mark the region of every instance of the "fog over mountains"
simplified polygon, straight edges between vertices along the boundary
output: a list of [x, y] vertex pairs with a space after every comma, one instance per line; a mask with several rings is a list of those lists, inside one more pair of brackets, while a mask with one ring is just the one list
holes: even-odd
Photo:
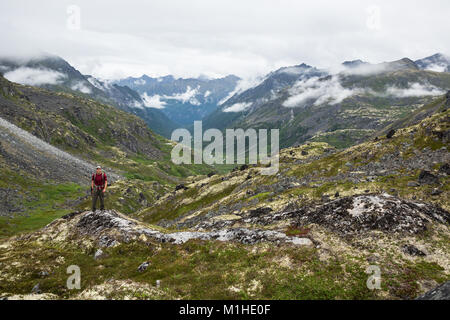
[[440, 53], [415, 61], [405, 58], [396, 61], [373, 64], [361, 60], [345, 61], [337, 68], [321, 69], [302, 63], [297, 65], [283, 67], [255, 80], [242, 79], [234, 75], [213, 79], [205, 77], [183, 79], [172, 76], [152, 77], [145, 75], [116, 80], [98, 79], [90, 75], [84, 75], [62, 58], [49, 54], [27, 59], [0, 58], [0, 72], [11, 81], [58, 91], [69, 92], [89, 97], [137, 115], [143, 119], [153, 131], [169, 138], [175, 128], [183, 127], [190, 128], [195, 120], [203, 120], [207, 128], [258, 128], [268, 126], [281, 129], [283, 146], [289, 146], [309, 140], [331, 142], [336, 146], [347, 146], [365, 139], [382, 127], [399, 119], [430, 100], [434, 96], [441, 95], [450, 88], [450, 59], [445, 55]]
[[128, 78], [114, 82], [120, 85], [129, 87], [139, 93], [143, 101], [143, 105], [147, 107], [159, 109], [173, 121], [179, 124], [187, 126], [191, 125], [196, 120], [200, 120], [217, 108], [218, 104], [232, 92], [240, 79], [236, 76], [232, 75], [219, 79], [209, 79], [205, 78], [193, 79], [176, 79], [171, 75], [158, 78], [152, 78], [145, 75], [139, 78]]

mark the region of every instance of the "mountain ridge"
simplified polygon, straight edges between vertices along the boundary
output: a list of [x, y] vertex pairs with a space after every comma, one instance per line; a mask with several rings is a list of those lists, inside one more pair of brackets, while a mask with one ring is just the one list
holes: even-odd
[[39, 57], [16, 60], [12, 58], [6, 58], [0, 59], [0, 65], [3, 71], [3, 75], [8, 77], [15, 82], [37, 86], [56, 92], [65, 92], [95, 99], [100, 102], [112, 105], [122, 110], [135, 114], [144, 119], [150, 128], [162, 135], [169, 137], [172, 130], [178, 127], [161, 112], [155, 109], [144, 108], [142, 98], [130, 88], [102, 81], [91, 76], [85, 76], [66, 61], [60, 57], [53, 55], [44, 55]]

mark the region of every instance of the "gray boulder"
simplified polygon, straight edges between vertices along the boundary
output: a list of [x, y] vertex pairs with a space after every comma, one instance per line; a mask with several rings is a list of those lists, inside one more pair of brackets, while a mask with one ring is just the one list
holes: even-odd
[[98, 249], [95, 254], [94, 257], [95, 260], [98, 260], [104, 257], [105, 255], [105, 253], [100, 249]]
[[450, 281], [448, 281], [433, 289], [422, 295], [415, 299], [417, 300], [450, 300]]
[[150, 264], [149, 262], [145, 262], [143, 263], [138, 267], [138, 271], [140, 272], [144, 272], [148, 267]]
[[419, 174], [419, 178], [418, 180], [420, 184], [439, 184], [439, 177], [438, 177], [434, 175], [431, 172], [424, 170]]

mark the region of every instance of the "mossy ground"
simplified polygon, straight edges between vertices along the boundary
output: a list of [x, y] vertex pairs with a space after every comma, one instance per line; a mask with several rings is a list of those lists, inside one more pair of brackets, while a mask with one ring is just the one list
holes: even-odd
[[0, 170], [0, 187], [12, 190], [17, 197], [17, 204], [22, 206], [19, 212], [4, 216], [0, 216], [0, 238], [7, 237], [21, 233], [33, 231], [43, 227], [52, 221], [68, 213], [71, 209], [67, 207], [67, 203], [85, 195], [85, 190], [80, 186], [74, 183], [69, 183], [55, 184], [50, 181], [46, 182], [38, 181], [28, 176], [22, 172], [7, 170]]
[[[107, 294], [107, 298], [120, 299], [126, 295], [141, 299], [324, 299], [412, 299], [421, 291], [420, 282], [441, 283], [449, 278], [444, 269], [437, 264], [421, 258], [411, 261], [403, 258], [389, 259], [390, 255], [385, 253], [386, 260], [376, 263], [381, 265], [382, 279], [380, 291], [367, 289], [367, 279], [371, 275], [365, 272], [368, 265], [363, 254], [332, 254], [323, 259], [320, 249], [303, 247], [281, 246], [270, 244], [247, 245], [221, 242], [192, 240], [180, 245], [134, 242], [103, 250], [107, 256], [98, 260], [94, 259], [95, 248], [85, 249], [67, 244], [61, 245], [53, 243], [28, 241], [16, 241], [13, 246], [0, 246], [2, 271], [0, 275], [0, 292], [11, 294], [28, 294], [38, 282], [43, 293], [52, 293], [63, 299], [77, 298], [81, 291], [116, 280], [129, 280], [144, 287], [155, 286], [157, 280], [161, 280], [161, 289], [157, 296], [145, 291], [125, 292], [111, 289]], [[67, 267], [71, 265], [78, 265], [81, 270], [81, 290], [67, 290], [66, 283], [68, 276]], [[138, 266], [145, 261], [150, 261], [150, 266], [143, 272], [138, 272]], [[44, 270], [50, 274], [44, 277], [38, 274]]]

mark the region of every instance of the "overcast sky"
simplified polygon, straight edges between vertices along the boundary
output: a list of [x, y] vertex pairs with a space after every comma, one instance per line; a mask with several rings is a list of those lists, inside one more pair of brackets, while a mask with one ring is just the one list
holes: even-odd
[[[0, 0], [0, 26], [1, 34], [0, 55], [29, 55], [39, 52], [46, 52], [62, 56], [82, 72], [102, 78], [116, 79], [128, 76], [160, 76], [171, 74], [180, 77], [195, 77], [202, 75], [217, 77], [234, 74], [245, 78], [263, 74], [283, 66], [305, 63], [320, 67], [336, 66], [344, 60], [361, 59], [371, 62], [379, 62], [399, 59], [406, 56], [417, 59], [439, 52], [450, 54], [449, 27], [450, 0], [411, 1], [374, 1], [354, 0], [350, 1], [226, 0], [179, 0], [122, 1], [64, 0]], [[80, 26], [77, 21], [79, 7]]]

